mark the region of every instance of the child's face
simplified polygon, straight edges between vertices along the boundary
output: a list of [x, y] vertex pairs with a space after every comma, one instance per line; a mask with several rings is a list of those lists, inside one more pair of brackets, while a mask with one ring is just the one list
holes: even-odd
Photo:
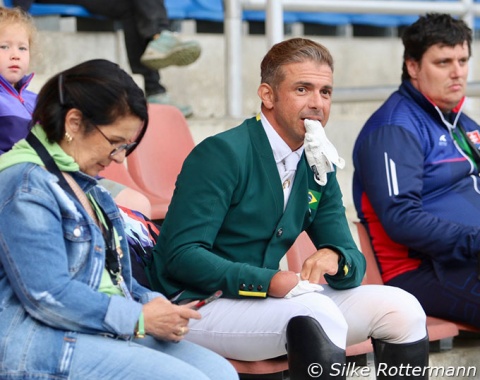
[[0, 73], [8, 82], [14, 86], [27, 74], [29, 68], [30, 56], [29, 36], [25, 27], [20, 24], [10, 24], [0, 28]]

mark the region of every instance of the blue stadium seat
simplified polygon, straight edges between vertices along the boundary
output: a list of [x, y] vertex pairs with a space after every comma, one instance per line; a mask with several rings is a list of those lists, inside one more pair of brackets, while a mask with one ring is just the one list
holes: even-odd
[[224, 15], [223, 0], [192, 0], [192, 4], [187, 13], [187, 17], [196, 20], [200, 20], [218, 22], [224, 22]]
[[299, 22], [317, 24], [327, 25], [340, 26], [348, 25], [350, 22], [350, 18], [348, 14], [335, 13], [317, 12], [296, 12], [296, 15]]
[[419, 16], [413, 15], [399, 15], [401, 16], [397, 16], [399, 20], [399, 26], [411, 25], [413, 23], [418, 20]]
[[179, 20], [183, 20], [188, 18], [189, 11], [193, 6], [193, 0], [165, 0], [165, 6], [167, 10], [167, 14], [169, 19]]
[[370, 14], [350, 14], [350, 20], [352, 24], [366, 25], [370, 26], [385, 27], [397, 27], [400, 22], [398, 16], [394, 15]]
[[[266, 19], [266, 12], [264, 11], [252, 10], [244, 10], [243, 13], [243, 20], [248, 21], [257, 21], [264, 22]], [[295, 12], [284, 12], [283, 15], [285, 24], [286, 23], [293, 23], [297, 21], [297, 13]]]
[[[87, 11], [84, 7], [76, 5], [54, 4], [45, 4], [33, 3], [29, 9], [29, 13], [33, 16], [42, 16], [55, 15], [76, 17], [80, 17], [95, 18], [96, 16]], [[11, 0], [3, 0], [5, 7], [13, 7], [13, 1]]]
[[33, 3], [29, 11], [32, 16], [36, 16], [59, 15], [64, 16], [79, 17], [94, 18], [99, 17], [92, 14], [83, 7], [76, 5], [52, 4], [41, 4]]

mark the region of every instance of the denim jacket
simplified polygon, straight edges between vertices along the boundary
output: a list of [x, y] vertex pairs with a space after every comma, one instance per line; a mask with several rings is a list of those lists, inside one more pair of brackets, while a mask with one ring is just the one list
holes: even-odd
[[57, 177], [38, 165], [31, 163], [21, 163], [9, 167], [0, 172], [0, 378], [28, 378], [57, 379], [68, 375], [77, 333], [102, 334], [118, 338], [129, 339], [133, 333], [142, 309], [142, 304], [162, 295], [140, 286], [132, 276], [127, 241], [121, 216], [110, 194], [91, 177], [81, 172], [70, 173], [85, 192], [90, 192], [109, 217], [119, 233], [124, 254], [121, 260], [123, 278], [133, 297], [133, 301], [121, 296], [109, 296], [98, 291], [105, 262], [104, 240], [101, 231], [78, 201], [65, 192], [58, 184]]

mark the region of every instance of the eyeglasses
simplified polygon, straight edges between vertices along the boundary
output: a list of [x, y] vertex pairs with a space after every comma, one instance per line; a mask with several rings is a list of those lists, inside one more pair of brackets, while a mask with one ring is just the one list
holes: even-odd
[[126, 155], [127, 154], [137, 145], [137, 141], [129, 144], [121, 144], [117, 146], [105, 135], [97, 125], [93, 124], [92, 124], [100, 133], [114, 148], [110, 153], [110, 157], [114, 156], [115, 155], [124, 151], [126, 151]]

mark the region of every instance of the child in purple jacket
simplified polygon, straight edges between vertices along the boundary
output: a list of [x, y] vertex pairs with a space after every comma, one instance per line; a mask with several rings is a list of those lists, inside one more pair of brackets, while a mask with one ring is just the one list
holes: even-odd
[[28, 74], [30, 61], [30, 48], [36, 34], [36, 30], [32, 17], [17, 7], [12, 9], [0, 7], [0, 155], [10, 150], [17, 141], [26, 137], [30, 128], [31, 117], [36, 101], [37, 94], [26, 89], [34, 74]]
[[[27, 75], [30, 62], [30, 48], [36, 36], [36, 29], [32, 17], [27, 13], [19, 8], [8, 8], [0, 7], [0, 155], [10, 150], [16, 142], [26, 137], [30, 131], [32, 114], [36, 103], [37, 94], [26, 89], [34, 74]], [[151, 205], [145, 195], [125, 186], [103, 178], [101, 184], [109, 189], [117, 202], [125, 207], [134, 208], [149, 217], [151, 216]]]

